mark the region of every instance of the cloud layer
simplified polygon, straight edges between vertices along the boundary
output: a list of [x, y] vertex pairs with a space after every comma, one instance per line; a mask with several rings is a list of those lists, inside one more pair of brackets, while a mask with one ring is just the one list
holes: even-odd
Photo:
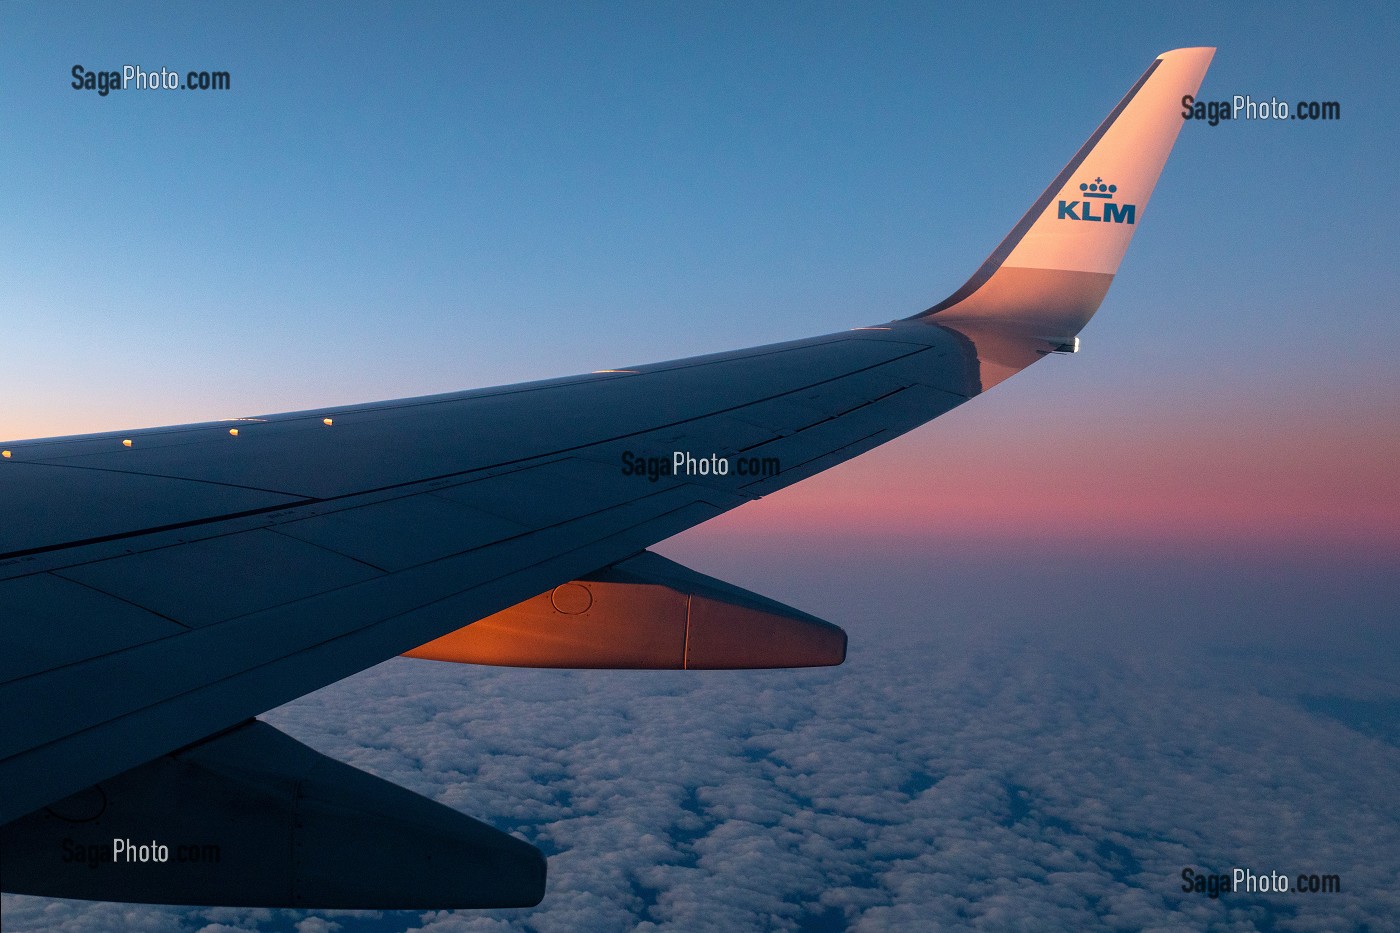
[[[5, 896], [6, 930], [508, 930], [878, 930], [941, 927], [1321, 930], [1356, 927], [1397, 930], [1400, 827], [1392, 790], [1400, 749], [1351, 713], [1394, 708], [1393, 684], [1346, 671], [1350, 702], [1317, 700], [1336, 693], [1340, 668], [1300, 663], [1257, 646], [1224, 650], [1144, 635], [1102, 642], [1094, 629], [1033, 637], [1015, 627], [904, 626], [892, 620], [853, 631], [851, 658], [843, 668], [811, 672], [521, 672], [396, 659], [267, 715], [270, 722], [328, 753], [528, 838], [550, 855], [550, 889], [541, 907], [527, 911], [307, 915], [292, 911], [181, 910]], [[1180, 891], [1182, 867], [1340, 874], [1341, 894], [1197, 895]]]

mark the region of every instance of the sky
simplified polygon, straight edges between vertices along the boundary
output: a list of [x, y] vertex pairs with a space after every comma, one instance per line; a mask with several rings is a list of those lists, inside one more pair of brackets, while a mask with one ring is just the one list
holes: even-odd
[[[915, 314], [960, 286], [1159, 51], [1196, 44], [1219, 47], [1201, 97], [1339, 101], [1340, 121], [1186, 123], [1113, 287], [1076, 356], [1052, 358], [909, 436], [662, 544], [664, 554], [838, 622], [852, 634], [852, 661], [833, 672], [701, 678], [507, 672], [394, 661], [271, 715], [297, 737], [551, 847], [551, 895], [528, 915], [426, 918], [213, 914], [5, 897], [5, 928], [159, 929], [227, 925], [550, 929], [695, 924], [695, 903], [732, 902], [740, 925], [790, 929], [891, 928], [922, 910], [951, 924], [1037, 918], [1049, 899], [1101, 921], [1247, 929], [1325, 928], [1394, 916], [1396, 810], [1381, 778], [1396, 773], [1397, 686], [1400, 538], [1400, 299], [1395, 52], [1400, 14], [1392, 5], [1005, 6], [922, 4], [55, 4], [0, 3], [1, 60], [0, 437], [15, 439], [208, 420], [510, 383], [802, 337]], [[1334, 902], [1203, 904], [1172, 892], [1186, 858], [1342, 870], [1351, 890]], [[229, 71], [229, 91], [96, 93], [71, 88], [72, 67]], [[774, 872], [775, 904], [726, 897], [754, 868], [730, 856], [742, 850]], [[667, 733], [695, 751], [647, 807], [626, 805], [675, 752]], [[571, 707], [587, 711], [569, 730], [553, 725]], [[425, 739], [442, 746], [439, 761], [413, 751]]]
[[[942, 5], [614, 4], [139, 4], [135, 14], [101, 5], [10, 3], [0, 13], [11, 51], [0, 65], [8, 132], [0, 143], [8, 221], [0, 232], [7, 364], [0, 373], [0, 438], [15, 439], [206, 420], [516, 382], [806, 336], [916, 313], [961, 285], [1158, 51], [1191, 43], [1219, 46], [1202, 97], [1339, 101], [1339, 122], [1187, 123], [1104, 309], [1083, 335], [1083, 355], [1045, 365], [926, 431], [781, 497], [794, 520], [864, 526], [871, 475], [941, 471], [954, 493], [905, 504], [878, 519], [970, 533], [993, 522], [1018, 535], [1026, 518], [1067, 533], [1300, 548], [1299, 539], [1392, 554], [1400, 540], [1397, 432], [1397, 263], [1394, 86], [1382, 76], [1400, 27], [1393, 7], [1359, 5], [1345, 12], [1279, 7], [1073, 12], [1039, 4], [1010, 12]], [[73, 64], [93, 69], [229, 70], [230, 91], [109, 93], [71, 89]]]

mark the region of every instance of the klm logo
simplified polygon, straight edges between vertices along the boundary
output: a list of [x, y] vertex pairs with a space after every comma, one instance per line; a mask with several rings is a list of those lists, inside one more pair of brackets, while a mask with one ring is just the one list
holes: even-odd
[[[1058, 203], [1058, 219], [1068, 220], [1134, 224], [1136, 207], [1132, 204], [1120, 204], [1112, 202], [1117, 189], [1116, 185], [1102, 183], [1102, 178], [1096, 178], [1093, 183], [1079, 185], [1084, 201], [1066, 201], [1061, 199]], [[1095, 207], [1102, 207], [1101, 214], [1095, 215]]]

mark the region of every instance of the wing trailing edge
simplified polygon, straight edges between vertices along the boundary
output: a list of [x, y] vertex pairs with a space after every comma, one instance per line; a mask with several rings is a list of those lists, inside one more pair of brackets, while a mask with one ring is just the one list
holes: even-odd
[[252, 721], [190, 748], [154, 760], [45, 807], [0, 829], [0, 862], [7, 892], [59, 897], [144, 903], [331, 909], [430, 909], [534, 906], [544, 897], [547, 862], [536, 847], [425, 797], [315, 752], [264, 722]]

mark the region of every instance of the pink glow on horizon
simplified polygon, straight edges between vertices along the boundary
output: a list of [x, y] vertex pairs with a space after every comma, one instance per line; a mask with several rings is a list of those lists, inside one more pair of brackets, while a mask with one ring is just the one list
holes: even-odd
[[1039, 541], [1193, 543], [1212, 548], [1243, 547], [1267, 551], [1326, 546], [1379, 558], [1400, 558], [1400, 430], [1378, 435], [1376, 425], [1388, 422], [1372, 408], [1351, 419], [1300, 417], [1285, 425], [1267, 416], [1238, 415], [1209, 424], [1191, 424], [1184, 418], [1098, 426], [1098, 433], [1079, 436], [1045, 428], [1011, 438], [981, 431], [973, 418], [949, 424], [952, 430], [927, 429], [718, 520], [717, 529], [749, 535], [792, 534]]
[[[1039, 421], [1021, 405], [986, 408], [981, 400], [904, 438], [721, 518], [692, 534], [782, 539], [805, 535], [871, 539], [908, 538], [998, 542], [1135, 543], [1268, 550], [1328, 547], [1378, 559], [1400, 559], [1400, 428], [1400, 402], [1366, 403], [1355, 399], [1321, 400], [1267, 399], [1207, 412], [1118, 410], [1055, 423]], [[11, 411], [0, 426], [8, 439], [135, 427], [114, 397], [81, 410], [54, 412], [41, 425]], [[149, 424], [185, 422], [210, 418], [209, 407], [182, 399], [166, 399], [167, 415], [139, 419]]]

